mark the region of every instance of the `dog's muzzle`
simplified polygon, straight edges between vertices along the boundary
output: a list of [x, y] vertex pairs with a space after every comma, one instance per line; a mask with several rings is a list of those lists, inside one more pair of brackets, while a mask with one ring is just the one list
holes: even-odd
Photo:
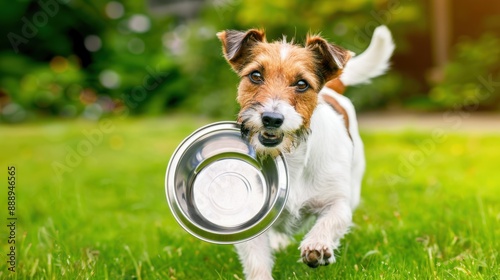
[[283, 132], [279, 129], [284, 121], [284, 117], [282, 114], [274, 112], [264, 112], [261, 117], [262, 123], [264, 129], [259, 133], [258, 138], [261, 144], [267, 147], [274, 147], [278, 145], [282, 142], [283, 138]]

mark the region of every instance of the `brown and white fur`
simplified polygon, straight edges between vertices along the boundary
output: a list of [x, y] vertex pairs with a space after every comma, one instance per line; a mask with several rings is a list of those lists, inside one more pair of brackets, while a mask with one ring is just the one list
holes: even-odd
[[217, 34], [222, 43], [224, 56], [241, 79], [238, 89], [237, 100], [241, 108], [238, 118], [243, 134], [260, 154], [274, 156], [281, 152], [285, 157], [289, 166], [290, 190], [285, 210], [273, 227], [261, 235], [249, 241], [237, 244], [236, 248], [247, 279], [272, 279], [273, 251], [289, 244], [289, 236], [310, 216], [316, 217], [315, 223], [302, 240], [299, 247], [301, 260], [311, 268], [335, 262], [334, 251], [339, 247], [341, 238], [347, 233], [352, 222], [352, 213], [360, 200], [360, 189], [365, 166], [363, 144], [358, 132], [355, 110], [350, 100], [341, 94], [345, 86], [364, 83], [386, 71], [394, 46], [390, 32], [385, 26], [380, 26], [375, 31], [369, 47], [358, 56], [317, 36], [308, 36], [304, 46], [282, 41], [267, 43], [263, 31], [254, 29], [244, 32], [228, 30]]

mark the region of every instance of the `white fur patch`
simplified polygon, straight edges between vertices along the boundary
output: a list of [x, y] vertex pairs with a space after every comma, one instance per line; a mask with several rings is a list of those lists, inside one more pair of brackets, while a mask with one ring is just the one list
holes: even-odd
[[280, 57], [282, 61], [286, 60], [288, 58], [290, 51], [291, 47], [292, 46], [284, 42], [281, 46], [280, 49]]
[[303, 119], [301, 115], [295, 111], [294, 107], [288, 103], [281, 100], [272, 99], [265, 103], [263, 108], [263, 112], [273, 112], [282, 114], [285, 118], [281, 128], [285, 133], [295, 131], [301, 127], [303, 122]]
[[[278, 99], [269, 99], [264, 104], [250, 108], [241, 113], [241, 118], [245, 121], [245, 125], [251, 132], [249, 141], [255, 148], [257, 152], [264, 154], [276, 154], [276, 150], [283, 151], [288, 151], [293, 146], [295, 134], [303, 125], [303, 118], [300, 114], [296, 112], [293, 106], [286, 102]], [[266, 131], [262, 121], [262, 114], [265, 112], [281, 113], [284, 117], [284, 122], [277, 130], [278, 133], [282, 133], [284, 136], [283, 140], [278, 146], [269, 148], [261, 144], [259, 140], [259, 133]]]
[[246, 125], [250, 128], [255, 130], [259, 130], [263, 129], [263, 125], [261, 117], [262, 113], [267, 112], [281, 113], [285, 117], [282, 126], [279, 128], [285, 133], [291, 133], [302, 127], [303, 120], [302, 116], [298, 113], [295, 110], [290, 104], [281, 100], [271, 99], [259, 107], [248, 110], [243, 112], [242, 116], [246, 121]]
[[[305, 213], [314, 214], [318, 216], [311, 228], [299, 245], [301, 259], [307, 263], [315, 263], [306, 257], [312, 252], [317, 251], [320, 255], [317, 265], [325, 265], [335, 261], [334, 252], [339, 246], [341, 238], [347, 233], [352, 222], [352, 211], [359, 202], [360, 189], [364, 166], [363, 146], [357, 128], [356, 118], [353, 106], [347, 98], [325, 88], [320, 93], [319, 103], [311, 118], [311, 127], [307, 139], [291, 151], [284, 154], [288, 163], [290, 190], [286, 205], [286, 210], [282, 215], [277, 225], [292, 225], [283, 227], [276, 227], [271, 229], [253, 240], [237, 245], [237, 249], [244, 268], [247, 279], [268, 279], [272, 272], [272, 260], [271, 256], [272, 248], [278, 248], [288, 243], [280, 236], [275, 236], [273, 231], [288, 230], [293, 230], [294, 226], [306, 224], [301, 214]], [[286, 102], [278, 100], [269, 100], [264, 105], [249, 110], [249, 114], [255, 114], [259, 116], [252, 119], [262, 125], [260, 118], [261, 110], [267, 110], [285, 115], [285, 122], [282, 126], [282, 130], [294, 128], [303, 121], [301, 116]], [[342, 117], [323, 101], [322, 94], [327, 94], [338, 100], [346, 109], [349, 115], [352, 140], [346, 132]], [[260, 149], [265, 151], [266, 147], [261, 145]], [[252, 142], [260, 144], [256, 138]]]
[[[286, 233], [292, 234], [296, 227], [307, 224], [307, 217], [316, 216], [311, 228], [300, 244], [301, 259], [309, 265], [324, 265], [334, 262], [334, 253], [340, 243], [341, 238], [347, 233], [352, 222], [352, 210], [359, 204], [361, 185], [365, 164], [363, 145], [357, 127], [356, 115], [353, 104], [345, 97], [328, 88], [324, 88], [319, 94], [318, 104], [311, 117], [309, 130], [294, 149], [282, 150], [288, 164], [289, 184], [289, 193], [285, 210], [272, 228], [254, 239], [236, 245], [237, 251], [243, 266], [246, 279], [272, 280], [273, 257], [271, 247], [279, 247], [286, 244], [286, 240], [273, 232], [291, 231]], [[367, 51], [356, 58], [350, 60], [346, 65], [340, 80], [346, 85], [362, 83], [386, 71], [388, 61], [394, 47], [389, 31], [384, 27], [378, 27]], [[279, 130], [291, 133], [302, 126], [303, 117], [294, 110], [293, 106], [284, 101], [269, 99], [263, 104], [247, 109], [240, 116], [249, 130], [253, 133], [251, 141], [256, 147], [264, 152], [278, 147], [267, 148], [260, 144], [257, 134], [265, 130], [261, 118], [264, 111], [280, 113], [286, 118]], [[347, 133], [343, 117], [333, 110], [323, 99], [322, 95], [328, 95], [338, 101], [346, 110], [349, 117], [349, 130], [351, 137]], [[280, 51], [281, 60], [290, 56], [290, 50], [284, 41]], [[320, 257], [315, 263], [314, 258], [309, 258], [310, 252]], [[287, 145], [285, 137], [279, 147]]]

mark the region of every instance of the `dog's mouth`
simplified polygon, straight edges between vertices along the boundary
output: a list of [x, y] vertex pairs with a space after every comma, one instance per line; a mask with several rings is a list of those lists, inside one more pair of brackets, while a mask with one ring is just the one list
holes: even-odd
[[259, 133], [258, 138], [259, 142], [263, 145], [267, 147], [274, 147], [280, 144], [283, 140], [284, 135], [282, 132], [276, 131], [267, 131], [267, 130]]
[[266, 128], [259, 125], [255, 125], [250, 122], [243, 120], [240, 125], [241, 133], [242, 137], [246, 139], [255, 149], [258, 154], [266, 154], [274, 156], [281, 152], [291, 152], [293, 148], [300, 144], [308, 134], [308, 129], [304, 127], [291, 131], [287, 131], [281, 128]]
[[260, 143], [261, 144], [265, 147], [272, 148], [277, 146], [282, 143], [282, 142], [284, 138], [284, 134], [282, 131], [278, 130], [269, 130], [253, 131], [247, 127], [243, 124], [242, 123], [241, 129], [241, 133], [244, 138], [250, 139], [257, 134], [257, 138]]

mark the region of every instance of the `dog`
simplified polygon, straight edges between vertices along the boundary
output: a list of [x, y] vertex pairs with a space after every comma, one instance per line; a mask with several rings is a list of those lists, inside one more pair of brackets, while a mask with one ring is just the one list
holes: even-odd
[[275, 156], [281, 153], [286, 159], [289, 170], [289, 194], [284, 211], [270, 229], [249, 241], [235, 245], [246, 279], [272, 279], [273, 252], [288, 245], [294, 232], [311, 216], [316, 218], [313, 225], [300, 243], [300, 260], [311, 267], [324, 266], [335, 262], [334, 251], [339, 248], [340, 242], [351, 226], [353, 211], [360, 202], [360, 193], [365, 164], [363, 143], [359, 135], [354, 106], [349, 99], [342, 95], [346, 86], [367, 83], [370, 79], [385, 73], [389, 66], [389, 61], [395, 47], [389, 29], [380, 25], [375, 30], [369, 46], [362, 54], [356, 56], [351, 52], [326, 40], [318, 35], [307, 35], [304, 47], [287, 41], [285, 36], [281, 41], [267, 42], [264, 31], [256, 29], [245, 31], [226, 30], [216, 34], [222, 43], [223, 56], [241, 79], [238, 87], [237, 100], [240, 106], [238, 117], [242, 134], [261, 156]]

